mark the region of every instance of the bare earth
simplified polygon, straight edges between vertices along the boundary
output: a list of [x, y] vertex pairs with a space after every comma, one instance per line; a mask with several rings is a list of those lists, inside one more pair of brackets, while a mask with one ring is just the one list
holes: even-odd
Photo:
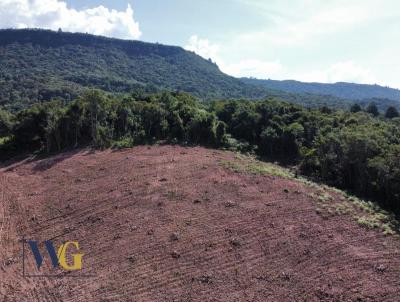
[[[65, 153], [45, 160], [20, 162], [1, 170], [0, 239], [0, 301], [261, 301], [400, 301], [400, 240], [395, 236], [385, 236], [381, 231], [369, 230], [359, 225], [348, 214], [325, 217], [318, 214], [311, 196], [315, 189], [296, 181], [275, 176], [233, 171], [220, 164], [224, 161], [239, 161], [233, 153], [199, 148], [186, 148], [175, 146], [142, 146], [122, 151], [102, 151], [94, 152], [87, 150]], [[78, 240], [84, 254], [82, 271], [69, 272], [65, 278], [22, 277], [22, 245], [20, 241], [23, 237], [40, 241], [52, 239], [57, 245], [64, 241]], [[38, 272], [30, 253], [26, 246], [25, 271]], [[50, 260], [45, 253], [44, 262]]]

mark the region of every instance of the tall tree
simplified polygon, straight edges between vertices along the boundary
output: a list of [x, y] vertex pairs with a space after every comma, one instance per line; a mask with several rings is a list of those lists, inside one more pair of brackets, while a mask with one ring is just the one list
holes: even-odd
[[367, 112], [371, 114], [376, 117], [377, 116], [379, 115], [379, 111], [376, 104], [373, 102], [372, 102], [367, 106], [366, 111]]
[[8, 136], [10, 133], [12, 128], [13, 122], [13, 118], [12, 114], [8, 112], [1, 109], [0, 110], [0, 137]]
[[397, 117], [399, 117], [399, 113], [397, 109], [395, 107], [391, 106], [386, 110], [385, 117], [391, 119]]

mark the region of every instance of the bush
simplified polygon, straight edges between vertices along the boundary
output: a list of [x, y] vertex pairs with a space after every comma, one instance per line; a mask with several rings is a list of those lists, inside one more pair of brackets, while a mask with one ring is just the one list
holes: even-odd
[[134, 146], [134, 141], [132, 137], [126, 137], [122, 139], [114, 142], [113, 141], [112, 148], [121, 149], [130, 148]]

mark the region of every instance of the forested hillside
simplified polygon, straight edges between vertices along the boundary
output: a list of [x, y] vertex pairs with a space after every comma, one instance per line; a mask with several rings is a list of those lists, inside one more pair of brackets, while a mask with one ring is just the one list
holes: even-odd
[[337, 83], [333, 84], [319, 83], [307, 83], [290, 80], [279, 81], [273, 80], [265, 80], [250, 78], [242, 78], [242, 81], [248, 84], [251, 84], [268, 89], [272, 89], [295, 93], [299, 93], [303, 94], [306, 93], [320, 95], [328, 95], [350, 100], [359, 100], [376, 98], [377, 99], [382, 99], [383, 103], [391, 100], [400, 102], [400, 90], [387, 87], [383, 87], [378, 85], [371, 85], [348, 83]]
[[215, 64], [179, 47], [133, 41], [113, 39], [85, 34], [56, 32], [44, 30], [0, 30], [0, 106], [16, 110], [39, 101], [46, 101], [56, 98], [66, 101], [72, 100], [88, 87], [95, 88], [114, 93], [124, 93], [139, 89], [143, 89], [148, 92], [153, 92], [163, 89], [185, 91], [202, 98], [219, 97], [217, 98], [243, 97], [252, 98], [263, 97], [267, 94], [265, 89], [245, 84], [239, 80], [222, 73]]
[[[325, 106], [333, 108], [349, 109], [355, 101], [335, 96], [319, 95], [321, 91], [314, 91], [318, 94], [288, 91], [285, 87], [266, 88], [251, 82], [247, 83], [222, 73], [217, 65], [179, 47], [135, 41], [120, 40], [78, 33], [68, 33], [43, 30], [0, 30], [0, 107], [14, 112], [27, 107], [35, 103], [57, 99], [67, 103], [74, 99], [90, 87], [121, 95], [135, 91], [156, 92], [163, 90], [188, 92], [202, 99], [218, 99], [237, 98], [258, 99], [266, 97], [276, 97], [286, 101], [314, 108]], [[398, 103], [388, 100], [374, 100], [382, 112], [392, 105], [398, 107]], [[369, 102], [364, 100], [362, 105], [365, 107]]]
[[55, 152], [80, 146], [109, 147], [119, 148], [162, 141], [194, 145], [202, 145], [254, 153], [263, 158], [295, 166], [298, 172], [335, 186], [351, 191], [360, 196], [380, 201], [383, 206], [400, 212], [400, 124], [399, 113], [393, 108], [386, 113], [386, 117], [379, 115], [376, 106], [369, 105], [366, 113], [359, 108], [353, 108], [352, 112], [325, 108], [317, 109], [309, 109], [273, 99], [262, 101], [214, 101], [209, 103], [199, 102], [196, 98], [184, 93], [164, 93], [149, 95], [134, 95], [120, 99], [105, 95], [98, 91], [91, 91], [66, 105], [56, 101], [36, 105], [15, 114], [0, 110], [1, 156], [14, 156], [21, 152]]

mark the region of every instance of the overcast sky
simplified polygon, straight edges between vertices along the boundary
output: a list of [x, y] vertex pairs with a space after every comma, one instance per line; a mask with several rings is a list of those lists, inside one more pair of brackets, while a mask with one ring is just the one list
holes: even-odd
[[216, 62], [223, 71], [234, 76], [251, 76], [259, 78], [284, 79], [294, 79], [304, 81], [333, 82], [342, 81], [377, 84], [400, 88], [400, 1], [396, 0], [198, 0], [111, 0], [98, 1], [94, 0], [0, 0], [0, 28], [38, 27], [56, 29], [61, 27], [64, 31], [85, 32], [127, 39], [134, 39], [182, 46]]

